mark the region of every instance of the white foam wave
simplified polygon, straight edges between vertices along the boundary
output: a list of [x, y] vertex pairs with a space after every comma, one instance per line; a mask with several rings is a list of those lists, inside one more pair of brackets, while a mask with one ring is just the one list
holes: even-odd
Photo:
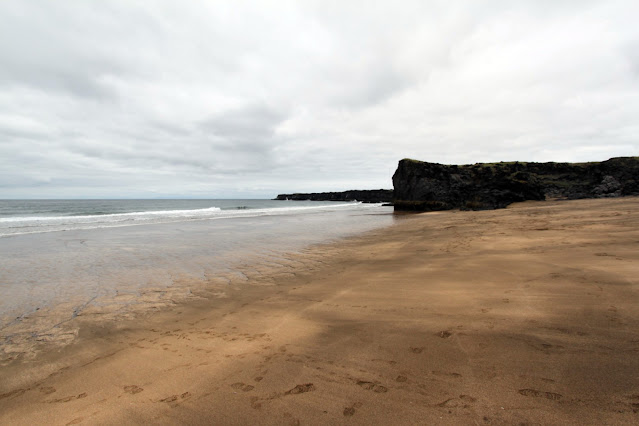
[[0, 218], [0, 237], [24, 234], [73, 230], [81, 230], [125, 226], [198, 220], [227, 219], [247, 217], [299, 214], [315, 211], [329, 211], [347, 208], [377, 206], [377, 204], [364, 204], [356, 202], [315, 206], [291, 206], [272, 208], [223, 210], [217, 207], [189, 210], [148, 211], [97, 215], [63, 216], [17, 217]]
[[69, 216], [30, 216], [16, 217], [0, 218], [0, 223], [7, 222], [31, 222], [54, 221], [78, 221], [87, 220], [106, 221], [114, 219], [147, 216], [189, 216], [221, 211], [219, 207], [209, 207], [211, 208], [188, 210], [176, 210], [154, 211], [149, 211], [122, 213], [85, 215]]

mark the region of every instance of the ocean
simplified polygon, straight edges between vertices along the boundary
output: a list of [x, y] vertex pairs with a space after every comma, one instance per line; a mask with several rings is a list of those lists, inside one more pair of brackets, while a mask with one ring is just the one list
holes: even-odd
[[347, 203], [304, 201], [244, 200], [164, 199], [158, 200], [0, 200], [0, 237], [21, 234], [103, 228], [175, 222], [275, 215], [288, 215], [298, 213], [309, 213], [315, 211], [330, 211], [342, 208], [351, 208], [357, 203]]
[[200, 291], [224, 297], [226, 286], [240, 286], [250, 278], [278, 266], [292, 270], [296, 264], [292, 256], [315, 245], [326, 243], [393, 224], [392, 208], [375, 204], [303, 201], [246, 200], [198, 200], [0, 200], [0, 362], [28, 353], [38, 343], [47, 342], [67, 344], [78, 335], [77, 318], [91, 316], [105, 320], [129, 317], [184, 301]]

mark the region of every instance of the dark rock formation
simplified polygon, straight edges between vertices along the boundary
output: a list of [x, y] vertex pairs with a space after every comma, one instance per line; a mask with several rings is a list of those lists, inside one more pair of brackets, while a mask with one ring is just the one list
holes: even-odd
[[358, 201], [368, 203], [373, 203], [390, 202], [393, 198], [393, 190], [378, 189], [380, 190], [353, 190], [341, 192], [306, 193], [284, 194], [279, 194], [274, 200], [302, 200], [325, 201]]
[[529, 200], [543, 200], [547, 198], [575, 199], [639, 195], [639, 157], [620, 157], [601, 162], [581, 163], [535, 163], [513, 162], [489, 163], [458, 166], [423, 162], [407, 159], [401, 160], [393, 177], [395, 210], [405, 210], [425, 211], [454, 209], [475, 210], [503, 208], [514, 202]]

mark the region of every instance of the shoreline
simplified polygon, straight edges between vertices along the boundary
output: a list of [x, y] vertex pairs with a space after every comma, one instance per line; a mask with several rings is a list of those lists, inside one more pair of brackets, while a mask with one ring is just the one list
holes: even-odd
[[503, 210], [471, 212], [450, 211], [407, 216], [400, 223], [333, 243], [314, 246], [291, 258], [288, 267], [261, 271], [223, 298], [203, 297], [138, 319], [121, 321], [112, 328], [95, 323], [83, 326], [75, 344], [0, 368], [0, 424], [27, 424], [46, 421], [52, 424], [182, 423], [341, 424], [488, 423], [634, 424], [639, 420], [639, 255], [639, 197], [614, 199], [519, 203]]
[[[335, 210], [312, 209], [308, 215], [305, 203], [264, 214], [255, 214], [221, 220], [206, 220], [148, 224], [108, 229], [101, 228], [17, 236], [4, 242], [0, 250], [0, 258], [4, 258], [2, 275], [4, 299], [0, 301], [0, 367], [13, 359], [33, 355], [33, 347], [40, 342], [66, 344], [74, 340], [78, 333], [77, 320], [118, 321], [186, 302], [201, 293], [206, 297], [223, 297], [231, 282], [249, 280], [247, 275], [274, 274], [276, 265], [286, 266], [288, 256], [310, 245], [331, 241], [393, 222], [392, 214], [377, 206], [351, 207]], [[365, 213], [385, 211], [385, 215], [374, 217]]]

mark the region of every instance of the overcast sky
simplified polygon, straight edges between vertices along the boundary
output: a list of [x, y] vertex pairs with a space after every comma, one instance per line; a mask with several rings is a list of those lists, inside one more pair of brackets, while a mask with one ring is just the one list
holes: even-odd
[[599, 161], [615, 156], [639, 155], [639, 1], [572, 1], [320, 1], [72, 1], [1, 0], [0, 5], [0, 198], [127, 198], [131, 197], [270, 198], [281, 192], [392, 188], [391, 177], [399, 160], [406, 157], [456, 165], [490, 161]]

